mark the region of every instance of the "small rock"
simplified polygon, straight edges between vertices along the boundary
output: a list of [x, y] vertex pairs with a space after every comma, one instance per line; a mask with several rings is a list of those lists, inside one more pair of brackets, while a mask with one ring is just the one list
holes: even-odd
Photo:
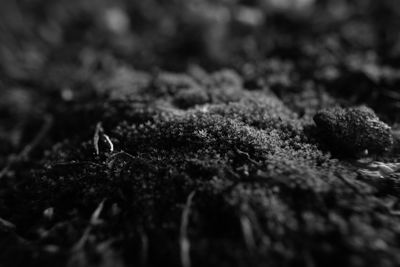
[[394, 142], [390, 126], [379, 120], [374, 111], [367, 107], [363, 106], [359, 107], [342, 109], [338, 107], [321, 110], [314, 116], [314, 120], [323, 137], [329, 144], [332, 148], [338, 152], [359, 156], [363, 154], [364, 151], [368, 151], [368, 153], [377, 154], [390, 151]]

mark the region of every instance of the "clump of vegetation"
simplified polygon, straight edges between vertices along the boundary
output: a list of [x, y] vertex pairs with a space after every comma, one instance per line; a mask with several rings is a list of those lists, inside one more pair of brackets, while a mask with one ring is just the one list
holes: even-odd
[[180, 108], [186, 109], [187, 108], [193, 107], [197, 105], [202, 105], [207, 103], [210, 101], [210, 97], [205, 90], [203, 90], [200, 88], [193, 88], [195, 89], [184, 90], [177, 93], [174, 98], [174, 104]]
[[369, 108], [364, 106], [360, 107], [343, 109], [338, 107], [319, 111], [314, 117], [314, 120], [318, 127], [321, 131], [321, 135], [338, 151], [342, 150], [346, 153], [357, 155], [372, 153], [383, 153], [391, 150], [394, 142], [390, 126], [379, 120], [374, 111]]
[[[213, 1], [179, 0], [166, 3], [161, 0], [133, 1], [79, 0], [23, 1], [3, 0], [0, 19], [0, 40], [0, 266], [265, 266], [381, 266], [396, 267], [400, 265], [400, 196], [399, 133], [392, 140], [390, 126], [396, 131], [400, 117], [398, 112], [399, 58], [395, 33], [397, 21], [395, 0], [372, 1], [291, 1], [266, 0]], [[330, 108], [334, 106], [355, 106], [363, 103], [373, 108], [377, 115], [368, 108]], [[389, 4], [390, 16], [377, 7]], [[362, 158], [343, 157], [343, 152]], [[366, 148], [373, 157], [363, 157]]]

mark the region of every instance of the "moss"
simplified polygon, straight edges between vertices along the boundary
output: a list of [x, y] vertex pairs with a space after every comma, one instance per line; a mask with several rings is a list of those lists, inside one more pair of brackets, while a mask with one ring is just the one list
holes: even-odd
[[[395, 0], [360, 3], [345, 1], [320, 1], [302, 15], [285, 8], [277, 11], [264, 1], [207, 1], [203, 4], [190, 0], [167, 2], [161, 0], [108, 2], [71, 0], [67, 1], [19, 1], [20, 10], [1, 8], [1, 25], [5, 21], [0, 52], [0, 266], [180, 266], [182, 214], [190, 207], [185, 240], [190, 243], [189, 256], [192, 266], [400, 266], [399, 172], [398, 167], [399, 138], [395, 136], [394, 149], [387, 153], [391, 145], [390, 129], [368, 108], [329, 108], [337, 105], [352, 106], [367, 102], [389, 126], [397, 117], [398, 60], [384, 49], [390, 39], [380, 40], [382, 26], [386, 37], [395, 29], [389, 17], [376, 30], [373, 21], [381, 19], [382, 14], [375, 18], [369, 7]], [[105, 30], [105, 14], [131, 21], [122, 32]], [[357, 160], [346, 155], [359, 155], [365, 148], [382, 163], [371, 167], [368, 157]], [[53, 127], [39, 138], [44, 116], [53, 116]], [[17, 17], [29, 28], [10, 24]], [[252, 15], [264, 14], [255, 24], [249, 19]], [[355, 39], [358, 30], [372, 33]], [[9, 220], [15, 227], [4, 228]], [[191, 205], [184, 205], [193, 194]], [[25, 149], [32, 152], [21, 158]]]
[[222, 115], [222, 116], [238, 120], [256, 128], [268, 130], [276, 129], [285, 125], [296, 124], [297, 115], [290, 110], [278, 99], [272, 95], [254, 93], [247, 95], [237, 102], [226, 104], [212, 105], [205, 108], [208, 112]]
[[151, 86], [156, 94], [173, 95], [181, 91], [182, 90], [186, 90], [194, 88], [199, 86], [193, 78], [185, 74], [169, 73], [163, 72], [154, 76]]
[[241, 89], [243, 88], [243, 84], [242, 80], [237, 73], [232, 70], [223, 70], [218, 72], [212, 73], [208, 80], [205, 81], [206, 87], [210, 90], [212, 102], [215, 103], [223, 103], [239, 101], [244, 95], [244, 93]]
[[383, 153], [391, 150], [394, 142], [390, 126], [379, 120], [374, 111], [364, 106], [361, 107], [344, 109], [340, 108], [333, 108], [319, 111], [314, 117], [314, 120], [325, 139], [330, 141], [333, 146], [337, 146], [336, 149], [345, 153], [350, 153], [354, 155], [360, 154], [366, 151], [372, 153]]
[[192, 89], [186, 90], [178, 92], [175, 96], [173, 101], [176, 106], [180, 108], [185, 109], [196, 106], [197, 105], [202, 105], [208, 103], [209, 103], [210, 99], [209, 95], [206, 91], [199, 88], [194, 88]]

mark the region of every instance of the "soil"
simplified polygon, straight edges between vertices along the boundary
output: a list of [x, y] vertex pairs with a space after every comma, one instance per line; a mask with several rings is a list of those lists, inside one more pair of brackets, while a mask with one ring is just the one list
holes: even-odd
[[183, 266], [400, 266], [400, 157], [400, 5], [394, 0], [370, 1], [332, 0], [308, 1], [239, 0], [235, 1], [157, 0], [136, 1], [76, 0], [3, 0], [0, 12], [0, 266]]

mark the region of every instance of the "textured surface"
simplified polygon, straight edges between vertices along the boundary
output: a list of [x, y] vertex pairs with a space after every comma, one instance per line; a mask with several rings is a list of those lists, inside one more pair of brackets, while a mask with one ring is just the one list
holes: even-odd
[[359, 155], [363, 153], [367, 155], [370, 153], [382, 153], [390, 151], [393, 145], [393, 138], [391, 128], [380, 120], [372, 110], [364, 106], [363, 107], [343, 109], [339, 108], [334, 108], [320, 111], [314, 116], [314, 120], [321, 132], [320, 134], [325, 136], [325, 140], [332, 146], [332, 149], [350, 153], [354, 155]]
[[400, 55], [398, 29], [399, 6], [395, 0], [373, 1], [195, 1], [110, 1], [96, 0], [19, 1], [3, 0], [0, 15], [0, 266], [283, 266], [400, 266], [400, 210], [399, 115]]

